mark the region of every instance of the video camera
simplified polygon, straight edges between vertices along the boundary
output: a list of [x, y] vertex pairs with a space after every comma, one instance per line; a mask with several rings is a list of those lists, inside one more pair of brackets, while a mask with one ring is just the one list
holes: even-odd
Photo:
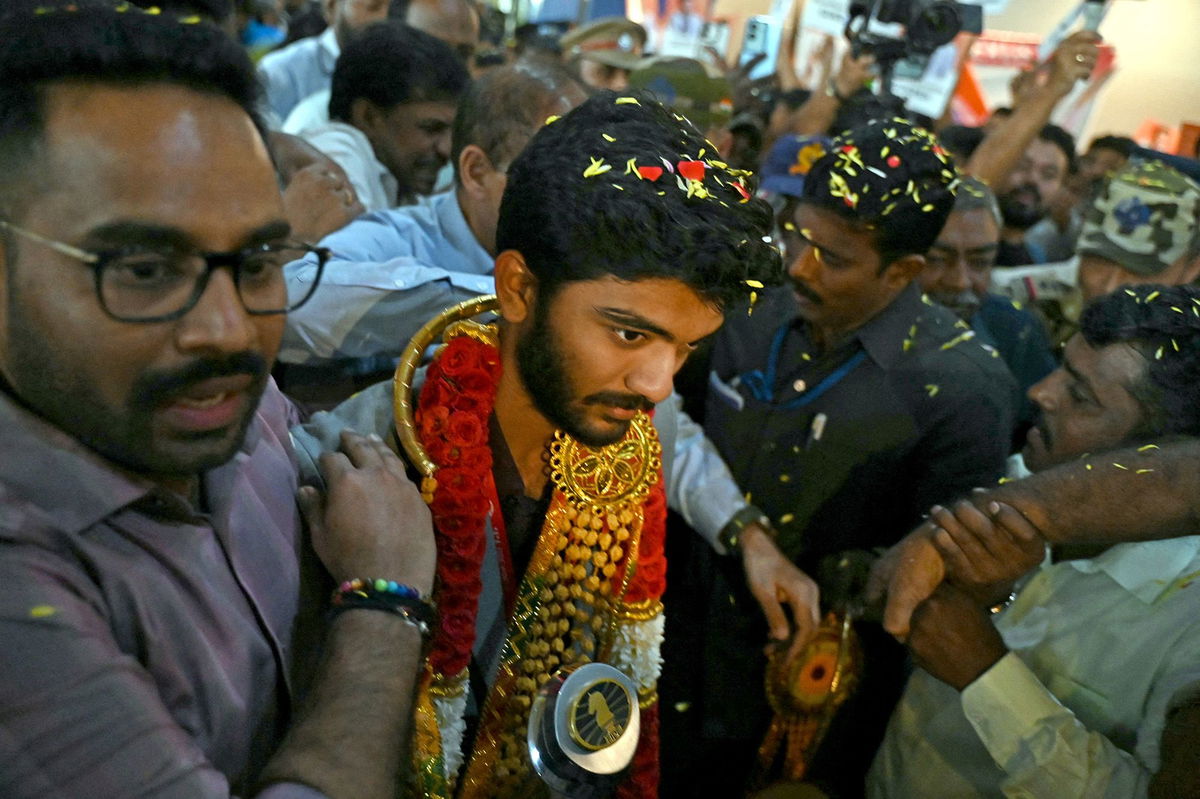
[[[892, 74], [899, 62], [917, 61], [922, 70], [933, 52], [952, 41], [961, 32], [982, 33], [983, 15], [981, 6], [947, 0], [855, 0], [850, 7], [850, 16], [844, 31], [855, 57], [867, 54], [873, 55], [880, 71], [880, 99], [897, 102], [891, 93]], [[903, 31], [897, 31], [896, 24], [903, 26]]]
[[[871, 0], [865, 3], [860, 0], [851, 4], [846, 34], [856, 55], [868, 53], [875, 55], [877, 60], [899, 60], [910, 55], [930, 55], [939, 47], [950, 42], [963, 30], [978, 33], [982, 32], [982, 10], [980, 6], [946, 0]], [[904, 36], [896, 37], [880, 32], [879, 25], [897, 23], [904, 26]]]

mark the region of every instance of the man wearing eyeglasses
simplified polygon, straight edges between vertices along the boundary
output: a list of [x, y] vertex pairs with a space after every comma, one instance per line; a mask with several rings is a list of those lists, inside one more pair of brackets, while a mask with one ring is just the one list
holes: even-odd
[[129, 10], [88, 10], [86, 1], [0, 20], [0, 548], [0, 796], [304, 797], [396, 795], [424, 626], [397, 601], [382, 601], [389, 613], [353, 610], [322, 622], [321, 565], [336, 582], [381, 577], [387, 592], [429, 594], [435, 553], [426, 509], [397, 459], [377, 440], [344, 434], [342, 451], [323, 460], [328, 492], [296, 491], [297, 471], [287, 431], [298, 415], [268, 377], [288, 312], [308, 297], [287, 298], [281, 265], [313, 249], [291, 240], [273, 170], [253, 114], [254, 74], [244, 53], [214, 28]]

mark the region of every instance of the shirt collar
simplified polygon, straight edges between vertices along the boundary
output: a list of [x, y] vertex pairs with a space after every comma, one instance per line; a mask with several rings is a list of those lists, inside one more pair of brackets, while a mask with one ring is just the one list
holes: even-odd
[[1069, 561], [1072, 567], [1083, 573], [1105, 573], [1123, 588], [1147, 604], [1153, 604], [1169, 590], [1177, 589], [1179, 581], [1200, 578], [1199, 574], [1184, 574], [1193, 565], [1200, 554], [1200, 535], [1180, 538], [1121, 544], [1111, 548], [1095, 558]]
[[[164, 490], [151, 480], [124, 470], [17, 403], [9, 394], [0, 390], [0, 453], [0, 486], [39, 509], [63, 529], [70, 532], [84, 531], [124, 508], [133, 505], [152, 515], [182, 519], [194, 517], [196, 512], [184, 499]], [[258, 444], [263, 435], [256, 408], [254, 422], [250, 425], [240, 450], [231, 463], [243, 460]], [[205, 480], [230, 463], [204, 475]]]
[[19, 405], [7, 393], [0, 393], [0, 450], [5, 454], [0, 460], [0, 484], [17, 496], [38, 508], [64, 528], [76, 532], [90, 527], [124, 507], [148, 497], [157, 487], [150, 481], [122, 471], [96, 453], [65, 433]]
[[871, 358], [883, 369], [891, 368], [904, 352], [904, 341], [909, 338], [910, 330], [918, 318], [929, 307], [923, 303], [920, 289], [914, 281], [902, 291], [890, 304], [857, 330], [855, 336]]
[[340, 46], [337, 40], [334, 28], [330, 26], [320, 34], [317, 41], [318, 47], [318, 60], [323, 72], [331, 76], [340, 53]]
[[493, 259], [478, 240], [466, 219], [458, 198], [457, 190], [452, 188], [448, 191], [434, 196], [431, 201], [441, 229], [448, 244], [467, 258], [473, 263], [477, 262], [483, 267], [482, 272], [490, 272], [494, 265]]

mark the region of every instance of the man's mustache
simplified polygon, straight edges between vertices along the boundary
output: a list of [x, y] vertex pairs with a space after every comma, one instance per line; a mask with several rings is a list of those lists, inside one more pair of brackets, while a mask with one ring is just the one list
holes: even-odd
[[823, 304], [822, 300], [802, 279], [794, 278], [791, 281], [795, 292], [809, 300], [815, 304]]
[[132, 392], [133, 403], [144, 408], [155, 408], [175, 396], [183, 393], [190, 387], [205, 380], [223, 377], [247, 375], [260, 382], [268, 373], [268, 363], [260, 353], [246, 351], [219, 358], [210, 358], [194, 361], [176, 370], [144, 373], [135, 383]]
[[654, 404], [644, 396], [633, 394], [625, 394], [614, 392], [601, 392], [587, 396], [583, 400], [584, 404], [612, 407], [629, 410], [649, 412], [654, 409]]

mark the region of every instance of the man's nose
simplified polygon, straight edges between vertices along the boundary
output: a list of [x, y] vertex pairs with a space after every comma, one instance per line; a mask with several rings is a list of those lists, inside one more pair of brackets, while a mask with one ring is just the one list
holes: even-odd
[[798, 254], [789, 264], [788, 271], [791, 277], [810, 281], [815, 277], [819, 267], [819, 262], [814, 248], [807, 244], [802, 246]]
[[194, 307], [178, 321], [178, 342], [180, 349], [193, 352], [204, 351], [226, 353], [237, 352], [252, 348], [256, 338], [255, 326], [242, 301], [231, 272], [224, 268], [214, 270], [204, 291]]
[[626, 381], [626, 387], [632, 392], [640, 395], [656, 405], [669, 397], [673, 389], [673, 378], [681, 362], [672, 349], [665, 346], [655, 348], [655, 352], [647, 356], [629, 375]]

